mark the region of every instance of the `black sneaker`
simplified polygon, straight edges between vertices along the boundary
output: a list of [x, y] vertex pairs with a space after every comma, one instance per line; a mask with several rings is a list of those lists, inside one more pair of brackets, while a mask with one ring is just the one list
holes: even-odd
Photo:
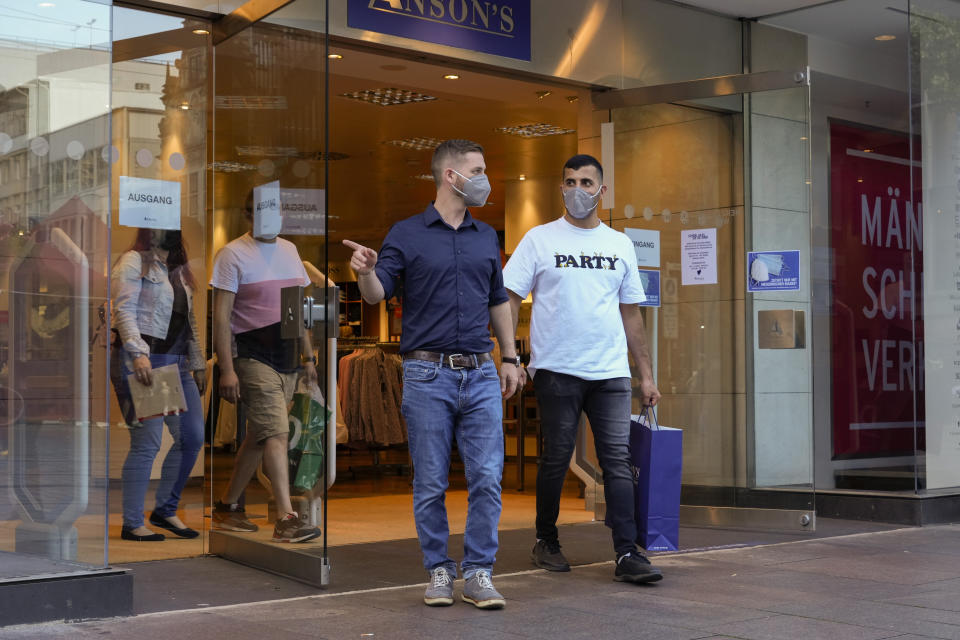
[[660, 570], [652, 566], [650, 562], [643, 554], [638, 551], [633, 551], [620, 556], [617, 560], [614, 581], [629, 582], [638, 584], [654, 582], [661, 580], [663, 576]]
[[531, 553], [531, 560], [535, 566], [551, 571], [562, 572], [569, 572], [571, 569], [568, 562], [560, 550], [562, 548], [557, 541], [536, 540], [537, 541]]

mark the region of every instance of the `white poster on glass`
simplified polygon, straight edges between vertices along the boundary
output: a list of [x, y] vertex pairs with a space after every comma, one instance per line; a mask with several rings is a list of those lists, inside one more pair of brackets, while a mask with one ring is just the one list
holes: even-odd
[[324, 235], [326, 219], [325, 200], [325, 189], [309, 189], [283, 188], [281, 192], [282, 218], [282, 234], [289, 235]]
[[696, 285], [717, 284], [717, 259], [716, 228], [711, 228], [703, 229], [685, 230], [681, 232], [681, 252], [682, 276], [681, 285]]
[[254, 237], [269, 239], [276, 237], [280, 232], [282, 227], [281, 198], [279, 181], [274, 181], [254, 188], [254, 198], [253, 233]]
[[180, 181], [167, 181], [126, 176], [118, 176], [118, 205], [120, 225], [139, 228], [178, 230], [181, 228], [181, 185]]
[[629, 237], [633, 244], [636, 254], [638, 267], [647, 268], [660, 268], [660, 232], [656, 230], [633, 228], [625, 228], [624, 233]]

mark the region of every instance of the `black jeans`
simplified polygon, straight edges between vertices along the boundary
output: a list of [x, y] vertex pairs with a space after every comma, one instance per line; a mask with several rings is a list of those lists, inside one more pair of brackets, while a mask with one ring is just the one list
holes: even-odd
[[585, 411], [593, 431], [597, 456], [602, 470], [607, 511], [610, 519], [614, 547], [618, 555], [635, 550], [636, 530], [633, 474], [629, 450], [631, 387], [629, 377], [600, 380], [586, 380], [573, 376], [540, 369], [535, 372], [534, 387], [540, 411], [543, 442], [543, 452], [537, 474], [536, 519], [537, 538], [549, 541], [558, 541], [557, 521], [563, 484], [575, 446], [580, 414]]

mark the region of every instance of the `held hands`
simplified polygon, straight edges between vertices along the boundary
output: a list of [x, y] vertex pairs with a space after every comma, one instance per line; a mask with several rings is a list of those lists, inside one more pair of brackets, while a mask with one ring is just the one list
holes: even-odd
[[137, 381], [144, 385], [149, 386], [152, 384], [152, 368], [149, 357], [146, 355], [140, 355], [134, 359], [132, 364], [134, 373]]
[[647, 406], [655, 407], [661, 398], [661, 395], [656, 384], [653, 380], [648, 379], [641, 382], [641, 389], [643, 405]]
[[370, 273], [376, 265], [378, 255], [376, 251], [352, 241], [346, 239], [342, 241], [344, 245], [354, 250], [350, 262], [350, 267], [360, 275], [366, 275]]

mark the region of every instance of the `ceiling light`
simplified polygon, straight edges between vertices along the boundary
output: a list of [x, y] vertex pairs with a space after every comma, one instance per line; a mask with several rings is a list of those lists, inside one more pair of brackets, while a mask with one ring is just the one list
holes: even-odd
[[572, 96], [567, 96], [566, 99], [569, 103], [574, 103], [578, 101], [579, 100], [579, 96], [575, 95], [570, 95]]
[[873, 152], [873, 149], [867, 148], [863, 149], [864, 154], [865, 153], [869, 153]]
[[39, 2], [36, 6], [43, 8], [50, 8], [55, 7], [55, 3], [51, 2]]
[[873, 37], [877, 41], [891, 41], [896, 39], [896, 35], [882, 34], [884, 35], [880, 35]]
[[210, 31], [208, 29], [202, 28], [197, 28], [192, 30], [192, 33], [198, 35], [209, 35]]
[[343, 58], [344, 57], [340, 54], [335, 53], [331, 53], [327, 55], [328, 59], [331, 59], [338, 60]]
[[525, 174], [520, 174], [518, 179], [521, 181], [525, 181], [526, 179], [526, 178]]
[[293, 157], [298, 156], [300, 152], [296, 147], [276, 146], [248, 145], [234, 147], [238, 156], [249, 156], [264, 157], [268, 156], [275, 157]]
[[446, 74], [442, 77], [445, 79], [452, 80], [456, 80], [460, 78], [460, 76], [456, 74]]
[[432, 101], [437, 99], [436, 97], [421, 93], [416, 91], [396, 88], [379, 88], [356, 91], [340, 94], [343, 97], [379, 105], [380, 106], [387, 106]]
[[542, 90], [536, 92], [537, 97], [541, 100], [551, 95], [552, 95], [552, 91], [548, 90]]
[[430, 137], [415, 137], [413, 138], [389, 140], [383, 143], [406, 149], [420, 151], [435, 150], [442, 142], [442, 140]]
[[420, 174], [412, 177], [417, 180], [428, 181], [434, 181], [434, 178], [432, 174], [431, 174], [423, 173], [425, 174]]
[[188, 102], [182, 102], [180, 105], [180, 109], [183, 110], [189, 110], [190, 108], [190, 106]]
[[800, 140], [802, 141], [806, 141], [808, 139], [807, 136], [801, 136]]
[[858, 178], [857, 181], [859, 183], [863, 183], [863, 178]]
[[219, 95], [215, 97], [215, 108], [222, 109], [270, 109], [283, 110], [287, 109], [287, 100], [285, 96], [241, 96]]
[[235, 173], [245, 171], [251, 171], [256, 170], [257, 167], [251, 164], [228, 161], [216, 161], [207, 166], [215, 172], [230, 173]]
[[527, 138], [543, 137], [548, 136], [575, 133], [575, 129], [562, 128], [557, 126], [544, 123], [537, 123], [533, 124], [527, 124], [505, 127], [500, 127], [495, 129], [496, 132]]

